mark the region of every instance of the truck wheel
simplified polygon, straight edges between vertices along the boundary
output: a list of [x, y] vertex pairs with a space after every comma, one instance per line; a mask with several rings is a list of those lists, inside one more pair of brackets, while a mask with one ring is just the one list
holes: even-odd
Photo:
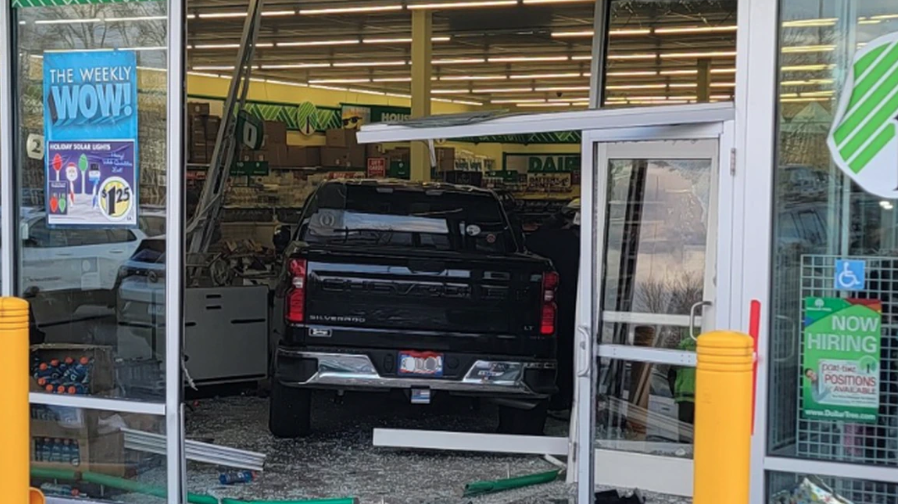
[[510, 406], [499, 406], [499, 423], [498, 430], [499, 434], [530, 435], [539, 436], [543, 435], [548, 411], [548, 401], [541, 401], [530, 409], [523, 409]]
[[269, 429], [274, 436], [280, 438], [296, 438], [308, 435], [311, 430], [311, 390], [287, 387], [274, 378], [272, 385], [270, 404]]

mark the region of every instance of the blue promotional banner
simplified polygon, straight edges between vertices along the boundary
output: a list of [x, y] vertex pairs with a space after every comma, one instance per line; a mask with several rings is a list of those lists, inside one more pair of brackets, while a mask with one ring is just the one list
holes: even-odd
[[102, 51], [98, 52], [53, 52], [44, 54], [44, 123], [46, 143], [46, 208], [49, 226], [136, 227], [138, 210], [137, 121], [137, 73], [136, 54], [132, 51]]

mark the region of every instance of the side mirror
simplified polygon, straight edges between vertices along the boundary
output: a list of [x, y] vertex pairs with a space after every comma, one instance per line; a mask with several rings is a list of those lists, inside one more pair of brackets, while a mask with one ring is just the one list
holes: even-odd
[[279, 226], [275, 231], [273, 238], [273, 244], [277, 253], [282, 254], [290, 244], [291, 238], [291, 230], [289, 226]]

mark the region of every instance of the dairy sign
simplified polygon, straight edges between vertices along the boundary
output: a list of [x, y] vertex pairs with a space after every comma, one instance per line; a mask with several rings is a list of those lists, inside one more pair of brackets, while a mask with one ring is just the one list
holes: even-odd
[[801, 375], [802, 389], [801, 417], [807, 419], [869, 423], [875, 423], [877, 419], [880, 391], [880, 348], [882, 335], [881, 324], [881, 302], [877, 300], [809, 297], [805, 299], [805, 311]]
[[46, 52], [43, 59], [43, 88], [45, 155], [45, 203], [49, 226], [107, 227], [116, 226], [132, 227], [137, 225], [138, 201], [138, 130], [137, 75], [136, 52], [118, 50], [89, 52]]
[[886, 198], [898, 198], [898, 32], [873, 40], [856, 53], [850, 72], [844, 86], [834, 122], [827, 140], [832, 157], [843, 172], [869, 193]]

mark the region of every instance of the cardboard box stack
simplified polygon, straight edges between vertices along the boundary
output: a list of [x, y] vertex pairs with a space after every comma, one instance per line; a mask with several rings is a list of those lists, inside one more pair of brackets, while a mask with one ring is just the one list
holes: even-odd
[[331, 129], [326, 131], [326, 145], [320, 149], [320, 164], [325, 167], [351, 169], [366, 169], [368, 153], [365, 146], [359, 145], [356, 138], [356, 131], [347, 129]]
[[221, 121], [220, 117], [210, 115], [210, 107], [208, 103], [190, 102], [188, 107], [189, 144], [188, 161], [195, 164], [205, 164], [210, 163], [218, 132]]

